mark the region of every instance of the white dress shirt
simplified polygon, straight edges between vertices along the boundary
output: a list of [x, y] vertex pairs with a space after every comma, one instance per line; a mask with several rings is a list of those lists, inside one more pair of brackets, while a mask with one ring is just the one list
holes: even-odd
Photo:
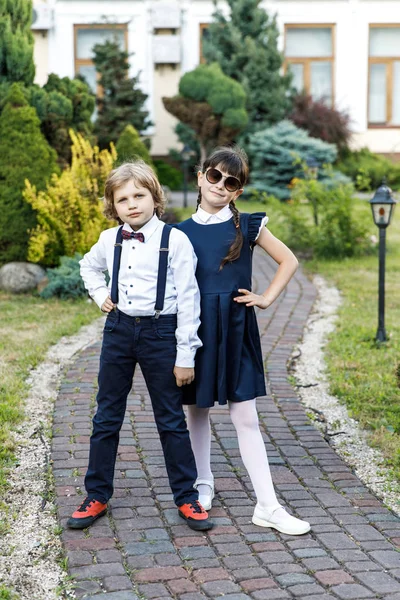
[[[162, 315], [177, 314], [177, 327], [176, 331], [177, 347], [176, 367], [193, 367], [196, 350], [202, 345], [197, 333], [200, 322], [200, 296], [195, 274], [197, 259], [188, 237], [180, 230], [173, 228], [170, 235], [166, 288]], [[118, 308], [129, 316], [154, 316], [155, 310], [160, 242], [164, 223], [155, 216], [139, 230], [144, 236], [144, 242], [135, 239], [123, 240], [118, 283]], [[97, 242], [80, 262], [82, 279], [89, 294], [100, 308], [110, 293], [112, 279], [114, 248], [118, 226], [102, 232]], [[111, 278], [107, 287], [104, 273], [107, 270]], [[123, 229], [132, 232], [131, 227], [125, 223]]]
[[[200, 206], [198, 207], [197, 212], [192, 215], [192, 219], [197, 223], [203, 225], [218, 224], [227, 221], [233, 217], [233, 215], [229, 205], [227, 205], [221, 209], [221, 210], [214, 214], [209, 213]], [[257, 240], [262, 230], [266, 225], [269, 219], [266, 215], [262, 220], [259, 229], [256, 239]]]

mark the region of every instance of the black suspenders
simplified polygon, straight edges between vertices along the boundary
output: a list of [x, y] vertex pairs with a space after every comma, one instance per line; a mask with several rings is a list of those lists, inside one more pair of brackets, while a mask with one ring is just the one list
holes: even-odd
[[120, 265], [123, 238], [122, 237], [122, 230], [123, 226], [120, 226], [117, 232], [116, 241], [114, 245], [114, 250], [113, 271], [112, 278], [111, 295], [111, 299], [114, 304], [118, 304], [118, 276]]
[[[155, 308], [155, 318], [158, 318], [163, 309], [164, 303], [166, 285], [169, 247], [169, 239], [172, 227], [170, 225], [164, 224], [161, 239], [159, 254], [159, 260], [157, 284], [157, 290]], [[118, 276], [119, 272], [122, 248], [122, 231], [123, 225], [118, 229], [114, 249], [114, 254], [113, 269], [111, 291], [111, 299], [114, 304], [118, 304]]]

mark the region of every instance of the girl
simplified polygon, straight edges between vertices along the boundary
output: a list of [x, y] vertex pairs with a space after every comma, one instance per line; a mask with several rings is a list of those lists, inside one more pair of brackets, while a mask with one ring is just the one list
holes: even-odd
[[[228, 404], [231, 418], [237, 433], [241, 457], [251, 479], [257, 499], [252, 521], [256, 525], [274, 528], [283, 533], [295, 535], [304, 534], [310, 530], [310, 524], [292, 516], [279, 504], [275, 493], [264, 443], [260, 432], [255, 397], [266, 395], [261, 347], [254, 306], [265, 309], [278, 297], [296, 271], [298, 263], [292, 252], [265, 228], [268, 219], [264, 213], [239, 214], [234, 202], [242, 192], [248, 177], [247, 155], [239, 148], [222, 147], [214, 151], [205, 161], [198, 173], [199, 192], [196, 213], [188, 220], [178, 225], [191, 241], [198, 259], [196, 274], [201, 294], [201, 324], [199, 334], [203, 344], [196, 354], [196, 380], [184, 389], [184, 401], [188, 406], [188, 425], [198, 473], [196, 484], [201, 504], [207, 509], [211, 508], [214, 491], [214, 483], [210, 465], [211, 432], [208, 409], [216, 402], [221, 405]], [[280, 265], [268, 288], [261, 295], [251, 292], [252, 252], [256, 243]]]

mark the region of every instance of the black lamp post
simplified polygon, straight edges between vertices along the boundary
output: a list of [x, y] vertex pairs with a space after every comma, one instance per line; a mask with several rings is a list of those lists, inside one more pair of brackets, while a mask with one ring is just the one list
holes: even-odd
[[374, 196], [370, 201], [374, 221], [379, 229], [379, 292], [378, 315], [378, 328], [376, 336], [376, 341], [382, 342], [387, 340], [387, 337], [384, 324], [385, 292], [385, 265], [386, 243], [386, 229], [390, 223], [396, 202], [393, 198], [391, 189], [387, 186], [385, 182], [382, 182], [381, 186], [377, 189]]
[[183, 164], [183, 207], [186, 208], [187, 206], [187, 202], [188, 180], [188, 164], [192, 154], [192, 150], [189, 145], [185, 144], [181, 152], [181, 156]]

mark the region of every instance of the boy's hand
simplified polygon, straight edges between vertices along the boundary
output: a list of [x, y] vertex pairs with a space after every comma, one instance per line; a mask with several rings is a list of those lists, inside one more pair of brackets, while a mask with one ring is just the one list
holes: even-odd
[[173, 372], [176, 378], [176, 383], [178, 387], [189, 384], [194, 380], [194, 368], [187, 368], [175, 366]]
[[111, 312], [115, 307], [116, 306], [112, 301], [110, 296], [109, 295], [103, 304], [102, 303], [101, 310], [102, 312], [107, 313]]

